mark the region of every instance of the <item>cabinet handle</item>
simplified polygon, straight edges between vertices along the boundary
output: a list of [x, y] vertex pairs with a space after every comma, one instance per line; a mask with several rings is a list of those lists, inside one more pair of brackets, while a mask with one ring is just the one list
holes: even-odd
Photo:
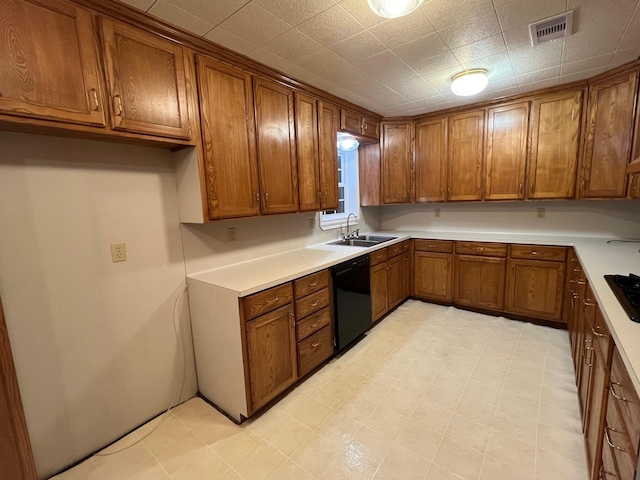
[[519, 194], [522, 195], [523, 195], [523, 183], [520, 183], [519, 186]]
[[531, 192], [532, 194], [535, 193], [535, 184], [533, 181], [531, 184]]
[[259, 206], [260, 204], [260, 196], [259, 192], [257, 192], [255, 193], [256, 199], [256, 206]]
[[530, 252], [532, 253], [530, 254], [534, 255], [538, 255], [540, 253], [534, 250]]
[[586, 280], [584, 279], [578, 279], [576, 283], [580, 285], [584, 285], [586, 284]]
[[318, 191], [318, 202], [321, 203], [322, 203], [322, 191]]
[[319, 284], [318, 283], [316, 280], [316, 282], [310, 283], [308, 283], [308, 287], [313, 287]]
[[595, 306], [598, 305], [594, 302], [591, 302], [584, 299], [582, 299], [582, 301], [585, 307], [588, 307]]
[[574, 267], [573, 270], [575, 272], [580, 272], [581, 270], [581, 268], [579, 267]]
[[269, 304], [275, 302], [279, 300], [279, 298], [277, 295], [275, 298], [266, 300], [265, 303], [265, 304]]
[[625, 450], [620, 447], [617, 446], [612, 443], [608, 433], [609, 431], [618, 432], [618, 431], [613, 428], [609, 427], [605, 427], [605, 439], [609, 446], [617, 450], [624, 452], [626, 452]]
[[321, 341], [320, 340], [316, 342], [311, 345], [311, 347], [315, 349], [316, 348], [321, 344]]
[[310, 307], [316, 307], [319, 303], [319, 301], [316, 301], [312, 303], [311, 302]]
[[116, 95], [114, 96], [114, 100], [116, 103], [116, 107], [117, 111], [116, 115], [119, 116], [123, 116], [123, 114], [124, 114], [122, 101], [120, 95]]
[[483, 247], [476, 247], [476, 251], [480, 251], [481, 252], [485, 251], [485, 248]]
[[93, 97], [94, 105], [94, 111], [99, 111], [100, 106], [97, 90], [92, 88], [90, 91]]
[[451, 189], [449, 186], [447, 190], [448, 192], [448, 196], [450, 199], [451, 195]]
[[440, 195], [442, 198], [443, 194], [443, 187], [440, 187]]
[[314, 328], [318, 326], [318, 322], [314, 323], [309, 326], [312, 328]]
[[623, 385], [617, 382], [611, 381], [609, 387], [610, 393], [618, 400], [626, 402], [630, 401], [624, 397], [617, 395], [615, 391], [614, 386], [615, 385], [622, 387], [623, 387]]
[[596, 336], [599, 337], [607, 337], [607, 335], [597, 332], [596, 332], [594, 328], [591, 328], [592, 333]]
[[574, 293], [571, 300], [572, 308], [572, 310], [575, 310], [576, 308], [575, 301], [578, 297], [579, 296], [575, 293]]
[[265, 206], [268, 206], [268, 192], [265, 192], [264, 195], [265, 202]]

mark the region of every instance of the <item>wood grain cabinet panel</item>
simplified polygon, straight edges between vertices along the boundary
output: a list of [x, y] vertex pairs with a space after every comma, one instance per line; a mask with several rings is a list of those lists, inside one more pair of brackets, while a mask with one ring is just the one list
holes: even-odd
[[258, 157], [259, 173], [262, 197], [262, 213], [267, 214], [292, 213], [298, 210], [299, 203], [298, 199], [297, 168], [294, 114], [294, 97], [291, 89], [271, 81], [254, 76], [254, 82]]
[[402, 265], [403, 273], [403, 300], [408, 298], [411, 294], [412, 264], [411, 259], [412, 257], [410, 252], [403, 253], [403, 261]]
[[380, 124], [381, 123], [370, 117], [365, 116], [361, 116], [361, 132], [363, 137], [369, 138], [374, 140], [378, 140], [380, 136]]
[[415, 202], [440, 201], [446, 201], [447, 175], [447, 118], [440, 118], [432, 120], [417, 122], [415, 126]]
[[388, 289], [387, 310], [390, 310], [400, 304], [404, 299], [404, 285], [403, 262], [403, 255], [399, 255], [391, 258], [387, 261], [387, 268], [388, 282], [387, 280]]
[[380, 206], [382, 201], [381, 197], [380, 146], [377, 142], [377, 144], [361, 145], [358, 150], [359, 189], [360, 193], [360, 206]]
[[320, 181], [320, 167], [318, 143], [318, 117], [317, 100], [311, 96], [296, 92], [295, 100], [296, 140], [297, 148], [298, 172], [299, 211], [320, 211], [322, 196]]
[[302, 377], [319, 365], [333, 354], [334, 348], [333, 344], [332, 331], [330, 326], [326, 326], [298, 343], [297, 348], [299, 376]]
[[293, 288], [291, 283], [287, 283], [282, 285], [265, 290], [243, 298], [244, 310], [244, 315], [246, 320], [250, 320], [281, 307], [292, 302], [294, 297], [293, 292]]
[[482, 168], [484, 152], [484, 125], [485, 115], [484, 110], [467, 112], [449, 117], [448, 122], [448, 185], [447, 200], [452, 201], [463, 201], [482, 200]]
[[91, 12], [66, 1], [58, 0], [1, 0], [0, 8], [0, 113], [90, 125], [105, 126], [102, 86], [100, 80], [98, 57], [93, 29]]
[[474, 307], [500, 311], [504, 308], [505, 279], [506, 271], [506, 259], [502, 258], [470, 256], [466, 255], [455, 255], [454, 280], [454, 303]]
[[452, 275], [453, 271], [452, 258], [452, 254], [442, 253], [434, 253], [422, 251], [416, 251], [414, 255], [414, 293], [417, 297], [444, 302], [452, 302]]
[[332, 210], [337, 209], [339, 205], [338, 182], [338, 164], [337, 135], [339, 128], [339, 108], [327, 102], [319, 101], [318, 106], [319, 151], [320, 187], [322, 197], [321, 200], [321, 210]]
[[163, 38], [128, 25], [101, 17], [101, 22], [108, 91], [110, 98], [112, 129], [177, 138], [190, 139], [190, 133], [184, 67], [184, 49], [179, 45]]
[[[257, 158], [255, 142], [255, 124], [253, 102], [252, 77], [249, 73], [208, 57], [197, 55], [197, 77], [200, 105], [202, 135], [204, 150], [204, 165], [208, 204], [209, 219], [255, 216], [260, 214], [260, 199]], [[235, 125], [231, 130], [228, 125]]]
[[564, 293], [565, 263], [532, 260], [510, 259], [508, 263], [509, 271], [508, 277], [506, 311], [536, 318], [542, 318], [557, 321], [562, 321], [562, 309]]
[[529, 102], [522, 102], [514, 104], [487, 109], [486, 162], [484, 178], [484, 191], [486, 200], [513, 200], [524, 199], [524, 189], [527, 152], [528, 125], [529, 113]]
[[574, 198], [576, 191], [576, 175], [578, 163], [580, 140], [581, 117], [583, 97], [583, 91], [554, 94], [534, 99], [532, 105], [530, 132], [530, 145], [527, 193], [527, 198], [538, 199], [561, 199]]
[[340, 112], [340, 130], [344, 132], [350, 133], [354, 135], [361, 135], [362, 131], [362, 127], [361, 118], [360, 114], [351, 110], [341, 109]]
[[248, 358], [252, 406], [251, 410], [255, 411], [277, 396], [296, 381], [298, 377], [296, 349], [295, 319], [292, 305], [290, 304], [264, 315], [246, 324], [247, 353]]
[[627, 183], [626, 167], [630, 160], [637, 86], [637, 71], [625, 76], [609, 79], [590, 85], [589, 90], [588, 127], [586, 138], [582, 188], [581, 197], [586, 198], [625, 198]]
[[387, 301], [388, 297], [388, 284], [387, 265], [385, 260], [383, 262], [371, 267], [370, 272], [370, 285], [372, 309], [372, 321], [374, 322], [383, 316], [388, 310], [388, 305]]
[[412, 123], [382, 123], [381, 153], [382, 177], [382, 204], [407, 203], [411, 202], [412, 148], [411, 134], [412, 128]]

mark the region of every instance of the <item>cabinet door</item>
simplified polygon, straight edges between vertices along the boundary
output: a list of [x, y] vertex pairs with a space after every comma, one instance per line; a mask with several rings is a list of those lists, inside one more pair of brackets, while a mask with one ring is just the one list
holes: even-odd
[[[609, 373], [604, 356], [600, 349], [596, 347], [592, 354], [592, 377], [590, 386], [588, 416], [588, 420], [585, 433], [586, 443], [587, 462], [591, 472], [595, 472], [599, 470], [600, 465], [602, 441], [605, 418], [606, 401], [608, 394]], [[597, 478], [597, 476], [592, 476], [592, 478]]]
[[376, 140], [378, 140], [380, 135], [380, 122], [376, 121], [376, 120], [362, 115], [361, 120], [361, 126], [362, 136]]
[[403, 254], [403, 262], [402, 266], [403, 270], [403, 299], [407, 299], [411, 294], [411, 253], [408, 252]]
[[482, 176], [484, 125], [484, 110], [459, 114], [448, 118], [448, 193], [447, 198], [451, 201], [459, 201], [480, 200], [482, 196]]
[[388, 292], [387, 262], [383, 262], [370, 268], [370, 285], [372, 309], [372, 321], [376, 321], [388, 311], [387, 304]]
[[321, 198], [318, 143], [317, 100], [310, 96], [296, 92], [295, 97], [296, 142], [297, 146], [298, 170], [299, 211], [319, 211], [321, 206]]
[[462, 305], [501, 311], [504, 307], [505, 276], [506, 270], [506, 260], [502, 258], [469, 256], [465, 255], [455, 255], [454, 303]]
[[509, 259], [509, 272], [507, 288], [507, 299], [506, 310], [513, 313], [539, 318], [557, 321], [563, 321], [562, 314], [562, 305], [564, 294], [565, 271], [566, 267], [565, 263], [530, 260], [519, 260]]
[[403, 273], [403, 255], [399, 255], [392, 258], [387, 261], [388, 291], [388, 298], [387, 302], [389, 310], [400, 304], [403, 300], [403, 294], [404, 290], [403, 281], [404, 278]]
[[625, 198], [627, 182], [626, 167], [630, 160], [634, 117], [634, 104], [637, 86], [637, 71], [632, 74], [600, 82], [589, 86], [588, 128], [585, 149], [582, 191], [582, 198]]
[[[251, 75], [244, 71], [204, 56], [198, 55], [197, 60], [198, 87], [200, 98], [201, 124], [204, 149], [205, 173], [209, 215], [209, 219], [242, 217], [259, 215], [259, 195], [258, 172], [255, 142], [255, 129]], [[234, 129], [229, 129], [228, 125], [234, 125]]]
[[629, 195], [630, 198], [640, 199], [640, 173], [637, 173], [630, 176], [630, 180]]
[[382, 124], [381, 160], [382, 168], [382, 180], [383, 204], [406, 203], [411, 202], [411, 184], [412, 162], [411, 139], [411, 123], [401, 124]]
[[560, 199], [573, 198], [575, 194], [576, 173], [579, 153], [582, 100], [583, 91], [555, 94], [533, 100], [531, 117], [529, 165], [527, 193], [527, 198], [544, 199]]
[[112, 129], [177, 138], [190, 138], [185, 79], [184, 74], [184, 52], [182, 47], [159, 36], [148, 33], [126, 24], [112, 21], [102, 17], [102, 30], [107, 79], [111, 103]]
[[294, 119], [294, 99], [292, 90], [276, 83], [258, 77], [254, 79], [259, 174], [262, 196], [262, 212], [266, 214], [290, 213], [298, 210], [297, 168]]
[[320, 168], [320, 183], [322, 195], [321, 210], [332, 210], [337, 209], [339, 205], [338, 188], [338, 163], [337, 140], [337, 134], [339, 127], [339, 110], [336, 106], [319, 100], [318, 105], [319, 152]]
[[381, 205], [381, 185], [380, 162], [380, 144], [369, 144], [367, 145], [361, 145], [358, 150], [359, 187], [360, 195], [360, 206], [377, 206]]
[[359, 113], [348, 110], [342, 109], [340, 111], [340, 130], [344, 132], [350, 133], [354, 135], [362, 135], [362, 128], [361, 117]]
[[415, 164], [416, 174], [415, 197], [416, 202], [441, 201], [446, 201], [447, 173], [447, 118], [442, 118], [415, 123]]
[[296, 381], [297, 377], [295, 322], [293, 308], [290, 304], [246, 323], [247, 341], [247, 349], [252, 403], [251, 410], [255, 411], [282, 392]]
[[588, 408], [590, 385], [592, 377], [592, 359], [594, 351], [594, 340], [593, 329], [595, 322], [595, 314], [598, 307], [593, 295], [591, 288], [587, 284], [584, 297], [581, 299], [579, 327], [580, 331], [579, 339], [580, 345], [580, 367], [578, 370], [578, 391], [579, 403], [582, 414], [583, 429], [586, 431], [586, 424], [588, 417]]
[[0, 4], [0, 96], [0, 113], [84, 124], [104, 126], [105, 122], [96, 46], [90, 12], [69, 2], [57, 0], [3, 0]]
[[452, 290], [451, 286], [452, 274], [452, 267], [451, 254], [425, 252], [421, 251], [416, 251], [414, 257], [414, 289], [415, 295], [422, 298], [440, 301], [450, 303], [452, 299]]
[[529, 110], [529, 101], [489, 109], [488, 114], [486, 147], [485, 188], [485, 200], [511, 200], [524, 198], [524, 187], [527, 152], [527, 145]]

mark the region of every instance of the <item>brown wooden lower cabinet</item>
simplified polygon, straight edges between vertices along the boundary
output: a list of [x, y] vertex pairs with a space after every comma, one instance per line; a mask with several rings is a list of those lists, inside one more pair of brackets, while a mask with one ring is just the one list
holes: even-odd
[[387, 261], [387, 273], [388, 279], [387, 283], [388, 287], [388, 309], [391, 310], [401, 303], [404, 299], [403, 295], [404, 291], [403, 257], [402, 255], [397, 255]]
[[461, 305], [500, 311], [504, 309], [504, 300], [506, 265], [506, 259], [502, 258], [465, 255], [455, 255], [454, 280], [454, 303]]
[[372, 309], [372, 321], [374, 322], [383, 316], [388, 311], [387, 304], [388, 279], [387, 272], [387, 264], [385, 262], [373, 266], [370, 270], [370, 285]]
[[426, 299], [444, 302], [452, 302], [452, 275], [453, 269], [452, 254], [448, 253], [436, 253], [421, 251], [416, 251], [414, 255], [414, 267], [415, 271], [414, 286], [414, 292], [415, 296]]
[[372, 312], [372, 322], [377, 321], [409, 297], [410, 293], [410, 273], [412, 268], [410, 251], [411, 247], [409, 240], [375, 252], [371, 253], [370, 281]]

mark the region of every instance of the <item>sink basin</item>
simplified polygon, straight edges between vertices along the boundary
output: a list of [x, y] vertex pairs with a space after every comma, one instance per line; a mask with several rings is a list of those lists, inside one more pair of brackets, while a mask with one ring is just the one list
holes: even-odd
[[353, 239], [340, 240], [328, 243], [328, 245], [354, 246], [363, 247], [370, 247], [392, 240], [396, 239], [397, 237], [376, 236], [372, 235], [361, 235]]

